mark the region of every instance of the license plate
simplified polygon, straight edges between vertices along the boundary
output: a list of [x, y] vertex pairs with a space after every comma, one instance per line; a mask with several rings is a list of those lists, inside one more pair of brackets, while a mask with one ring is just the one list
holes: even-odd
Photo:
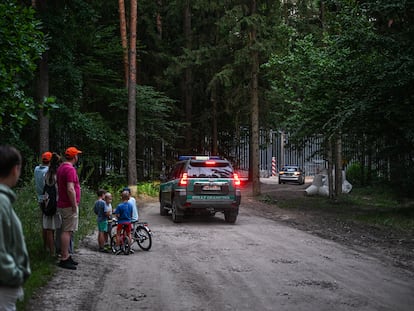
[[220, 191], [221, 189], [221, 187], [216, 185], [206, 185], [202, 187], [202, 190], [209, 191]]

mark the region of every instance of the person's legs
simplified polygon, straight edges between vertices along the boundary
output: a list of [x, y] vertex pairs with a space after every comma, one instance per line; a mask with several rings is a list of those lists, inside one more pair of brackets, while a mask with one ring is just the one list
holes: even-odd
[[69, 257], [69, 248], [71, 236], [71, 231], [63, 231], [61, 234], [61, 247], [62, 261], [67, 260]]
[[62, 217], [61, 250], [61, 259], [59, 265], [61, 267], [74, 270], [76, 269], [77, 262], [72, 259], [69, 253], [69, 250], [71, 241], [71, 237], [74, 231], [77, 227], [77, 215], [73, 213], [71, 208], [61, 208], [60, 212]]
[[74, 238], [73, 234], [74, 236], [73, 232], [71, 232], [70, 237], [69, 246], [68, 250], [69, 254], [72, 254], [70, 255], [74, 254]]
[[48, 229], [47, 231], [46, 229], [47, 243], [47, 247], [49, 251], [52, 256], [54, 255], [55, 248], [54, 247], [54, 230], [52, 230]]

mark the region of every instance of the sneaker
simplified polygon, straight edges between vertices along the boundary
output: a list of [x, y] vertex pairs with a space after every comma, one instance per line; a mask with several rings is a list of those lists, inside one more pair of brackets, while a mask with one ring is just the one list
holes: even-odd
[[119, 249], [115, 252], [115, 255], [118, 255], [122, 253], [122, 251], [123, 250]]
[[132, 249], [130, 249], [130, 254], [134, 254], [136, 252]]
[[73, 259], [71, 255], [68, 259], [70, 263], [76, 266], [78, 265], [78, 262], [74, 260]]
[[108, 253], [109, 251], [105, 248], [99, 248], [99, 252]]
[[66, 259], [68, 260], [60, 260], [59, 264], [58, 265], [58, 266], [66, 269], [75, 270], [77, 269], [76, 265], [75, 265], [71, 263], [70, 258]]

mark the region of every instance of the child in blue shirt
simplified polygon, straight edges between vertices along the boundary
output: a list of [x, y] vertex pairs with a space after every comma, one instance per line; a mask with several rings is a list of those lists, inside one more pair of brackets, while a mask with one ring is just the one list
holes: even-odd
[[107, 207], [105, 203], [104, 199], [106, 192], [105, 190], [101, 189], [97, 191], [98, 199], [95, 203], [94, 210], [94, 211], [97, 216], [98, 232], [98, 239], [99, 251], [102, 252], [107, 252], [107, 251], [104, 247], [107, 240], [108, 222], [108, 217], [110, 214], [110, 212]]
[[128, 202], [129, 198], [129, 192], [124, 190], [121, 194], [122, 203], [118, 204], [118, 205], [114, 213], [116, 216], [118, 221], [117, 230], [117, 241], [116, 241], [118, 248], [121, 243], [120, 242], [120, 237], [122, 229], [124, 228], [125, 232], [129, 239], [130, 242], [131, 240], [131, 220], [133, 211], [132, 209], [132, 205]]

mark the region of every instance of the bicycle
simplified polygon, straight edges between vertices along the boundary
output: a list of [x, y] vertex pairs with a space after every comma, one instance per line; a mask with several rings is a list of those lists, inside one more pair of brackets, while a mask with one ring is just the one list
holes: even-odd
[[[133, 254], [132, 245], [136, 242], [141, 249], [148, 252], [152, 245], [152, 232], [147, 222], [133, 222], [133, 228], [131, 232], [131, 238], [132, 238], [131, 242], [125, 234], [123, 229], [121, 235], [121, 245], [126, 245], [123, 250], [121, 246], [121, 250], [127, 255], [132, 252]], [[116, 218], [113, 218], [112, 221], [111, 246], [112, 252], [117, 254], [118, 249], [116, 243], [116, 230], [118, 222]], [[125, 253], [128, 248], [128, 254]]]
[[132, 222], [133, 226], [132, 235], [131, 233], [132, 239], [131, 246], [136, 242], [141, 249], [148, 252], [152, 245], [152, 232], [147, 222], [140, 222], [136, 221], [138, 222]]
[[[120, 235], [120, 245], [117, 245], [117, 237], [116, 230], [113, 230], [114, 232], [111, 237], [111, 248], [113, 253], [117, 255], [121, 253], [121, 252], [125, 254], [125, 255], [129, 255], [131, 252], [131, 243], [129, 238], [126, 233], [125, 227], [130, 225], [131, 224], [127, 224], [122, 226], [122, 229]], [[112, 221], [112, 229], [117, 228], [118, 222], [115, 218]]]

